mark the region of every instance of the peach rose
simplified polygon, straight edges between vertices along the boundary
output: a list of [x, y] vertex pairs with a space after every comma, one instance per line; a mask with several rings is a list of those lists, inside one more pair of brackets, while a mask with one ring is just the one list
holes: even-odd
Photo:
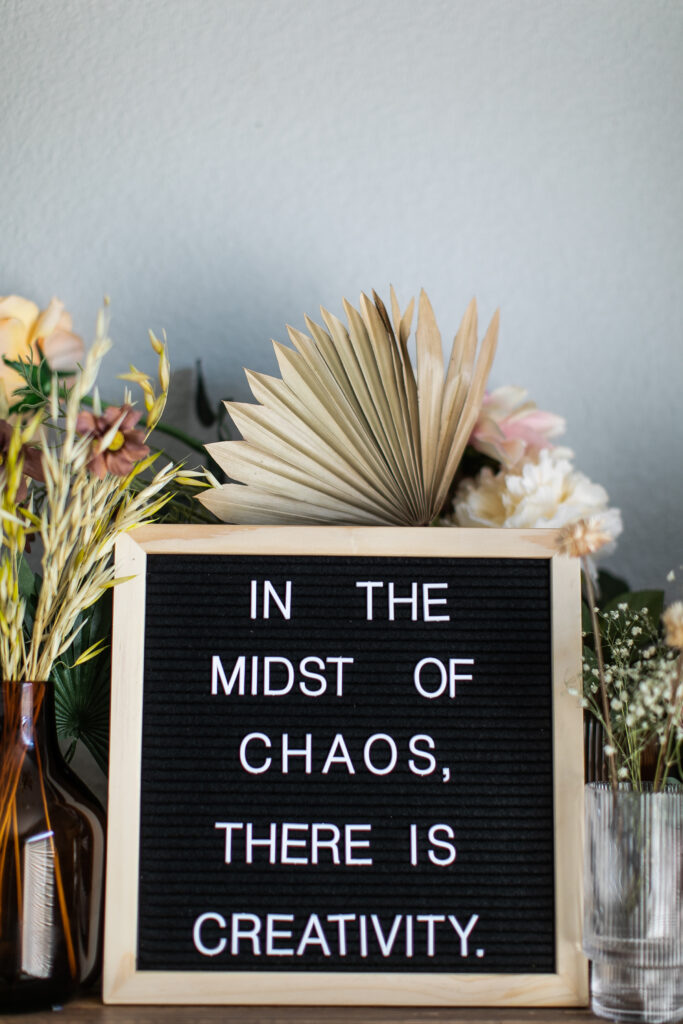
[[[84, 355], [84, 345], [82, 339], [72, 331], [72, 319], [61, 301], [53, 298], [47, 308], [41, 312], [35, 303], [19, 296], [8, 296], [0, 299], [0, 354], [15, 360], [19, 358], [38, 360], [37, 345], [41, 348], [51, 369], [57, 371], [74, 371]], [[21, 377], [13, 370], [0, 361], [0, 379], [9, 394], [21, 384]]]

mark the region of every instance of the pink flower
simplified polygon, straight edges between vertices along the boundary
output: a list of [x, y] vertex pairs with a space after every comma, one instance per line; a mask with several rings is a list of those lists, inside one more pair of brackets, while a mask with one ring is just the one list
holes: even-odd
[[499, 462], [506, 470], [516, 466], [522, 459], [535, 458], [542, 449], [552, 447], [549, 439], [563, 433], [566, 425], [563, 418], [555, 414], [538, 409], [532, 401], [526, 400], [527, 390], [511, 386], [503, 386], [485, 395], [479, 418], [470, 437], [470, 444], [477, 450]]
[[143, 430], [135, 429], [142, 414], [132, 409], [128, 404], [121, 407], [109, 406], [100, 417], [89, 411], [81, 411], [78, 417], [76, 428], [79, 434], [92, 436], [92, 454], [87, 467], [102, 480], [107, 472], [117, 476], [127, 476], [138, 461], [147, 456], [151, 449], [144, 443], [145, 435]]
[[[50, 367], [54, 371], [74, 371], [84, 355], [84, 345], [82, 339], [72, 332], [72, 320], [63, 303], [54, 297], [47, 308], [41, 312], [36, 304], [19, 296], [0, 297], [0, 356], [4, 355], [13, 360], [20, 359], [38, 361], [38, 345], [42, 350]], [[0, 360], [0, 380], [5, 383], [10, 393], [23, 383], [22, 378]]]

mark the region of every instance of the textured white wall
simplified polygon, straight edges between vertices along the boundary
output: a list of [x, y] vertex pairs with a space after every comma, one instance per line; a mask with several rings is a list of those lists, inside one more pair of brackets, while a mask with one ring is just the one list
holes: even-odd
[[0, 0], [3, 52], [0, 73], [2, 156], [0, 163], [1, 293], [19, 292], [45, 303], [54, 292], [66, 301], [86, 335], [103, 294], [111, 295], [118, 348], [108, 361], [111, 377], [131, 360], [153, 366], [144, 349], [147, 327], [166, 328], [177, 369], [201, 356], [215, 395], [246, 396], [241, 368], [274, 369], [269, 340], [322, 304], [339, 313], [341, 297], [395, 283], [402, 301], [425, 285], [445, 335], [452, 334], [471, 295], [478, 295], [483, 320], [500, 304], [503, 330], [492, 382], [526, 385], [540, 406], [565, 414], [578, 466], [605, 486], [624, 513], [626, 531], [611, 565], [638, 585], [660, 585], [668, 569], [683, 562], [682, 384], [683, 178], [683, 4], [675, 0], [146, 0]]

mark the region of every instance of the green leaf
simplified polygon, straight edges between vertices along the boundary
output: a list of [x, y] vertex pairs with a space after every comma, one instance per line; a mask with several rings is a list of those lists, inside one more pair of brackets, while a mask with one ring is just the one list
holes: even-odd
[[196, 367], [195, 411], [200, 422], [203, 426], [208, 427], [212, 426], [216, 421], [216, 416], [208, 396], [205, 383], [200, 360], [196, 360]]
[[88, 661], [99, 656], [108, 646], [106, 638], [100, 638], [77, 658], [72, 667], [75, 668], [84, 664]]
[[44, 396], [20, 389], [17, 389], [14, 394], [23, 396], [11, 406], [9, 411], [13, 414], [18, 413], [30, 412], [46, 404], [46, 399]]
[[39, 575], [33, 573], [25, 557], [23, 556], [19, 559], [18, 570], [18, 576], [19, 590], [22, 597], [26, 602], [25, 624], [28, 629], [30, 629], [34, 620], [36, 607], [42, 579]]
[[592, 641], [593, 633], [593, 625], [589, 605], [584, 601], [582, 601], [581, 608], [582, 632], [589, 635], [583, 639]]
[[611, 599], [604, 607], [604, 611], [616, 610], [620, 604], [625, 604], [630, 612], [648, 611], [650, 620], [654, 628], [658, 628], [659, 623], [663, 609], [664, 599], [664, 590], [642, 590], [634, 592], [624, 592]]
[[[76, 627], [84, 621], [83, 626], [63, 660], [54, 665], [52, 676], [55, 692], [55, 708], [59, 739], [71, 741], [71, 746], [81, 741], [92, 755], [103, 772], [107, 772], [109, 728], [110, 660], [108, 646], [111, 635], [111, 595], [108, 591], [76, 622]], [[94, 648], [97, 653], [91, 657]]]
[[630, 588], [627, 582], [623, 579], [603, 569], [598, 570], [597, 586], [599, 595], [598, 606], [602, 608], [608, 602], [619, 595], [630, 592]]

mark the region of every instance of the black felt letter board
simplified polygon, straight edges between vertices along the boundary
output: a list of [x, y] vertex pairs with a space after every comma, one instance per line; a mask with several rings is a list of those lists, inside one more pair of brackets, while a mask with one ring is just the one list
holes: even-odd
[[[147, 557], [142, 754], [138, 970], [286, 970], [515, 973], [551, 973], [555, 970], [554, 925], [551, 641], [549, 562], [544, 559], [189, 555]], [[288, 692], [264, 696], [262, 675], [268, 658], [271, 688]]]

